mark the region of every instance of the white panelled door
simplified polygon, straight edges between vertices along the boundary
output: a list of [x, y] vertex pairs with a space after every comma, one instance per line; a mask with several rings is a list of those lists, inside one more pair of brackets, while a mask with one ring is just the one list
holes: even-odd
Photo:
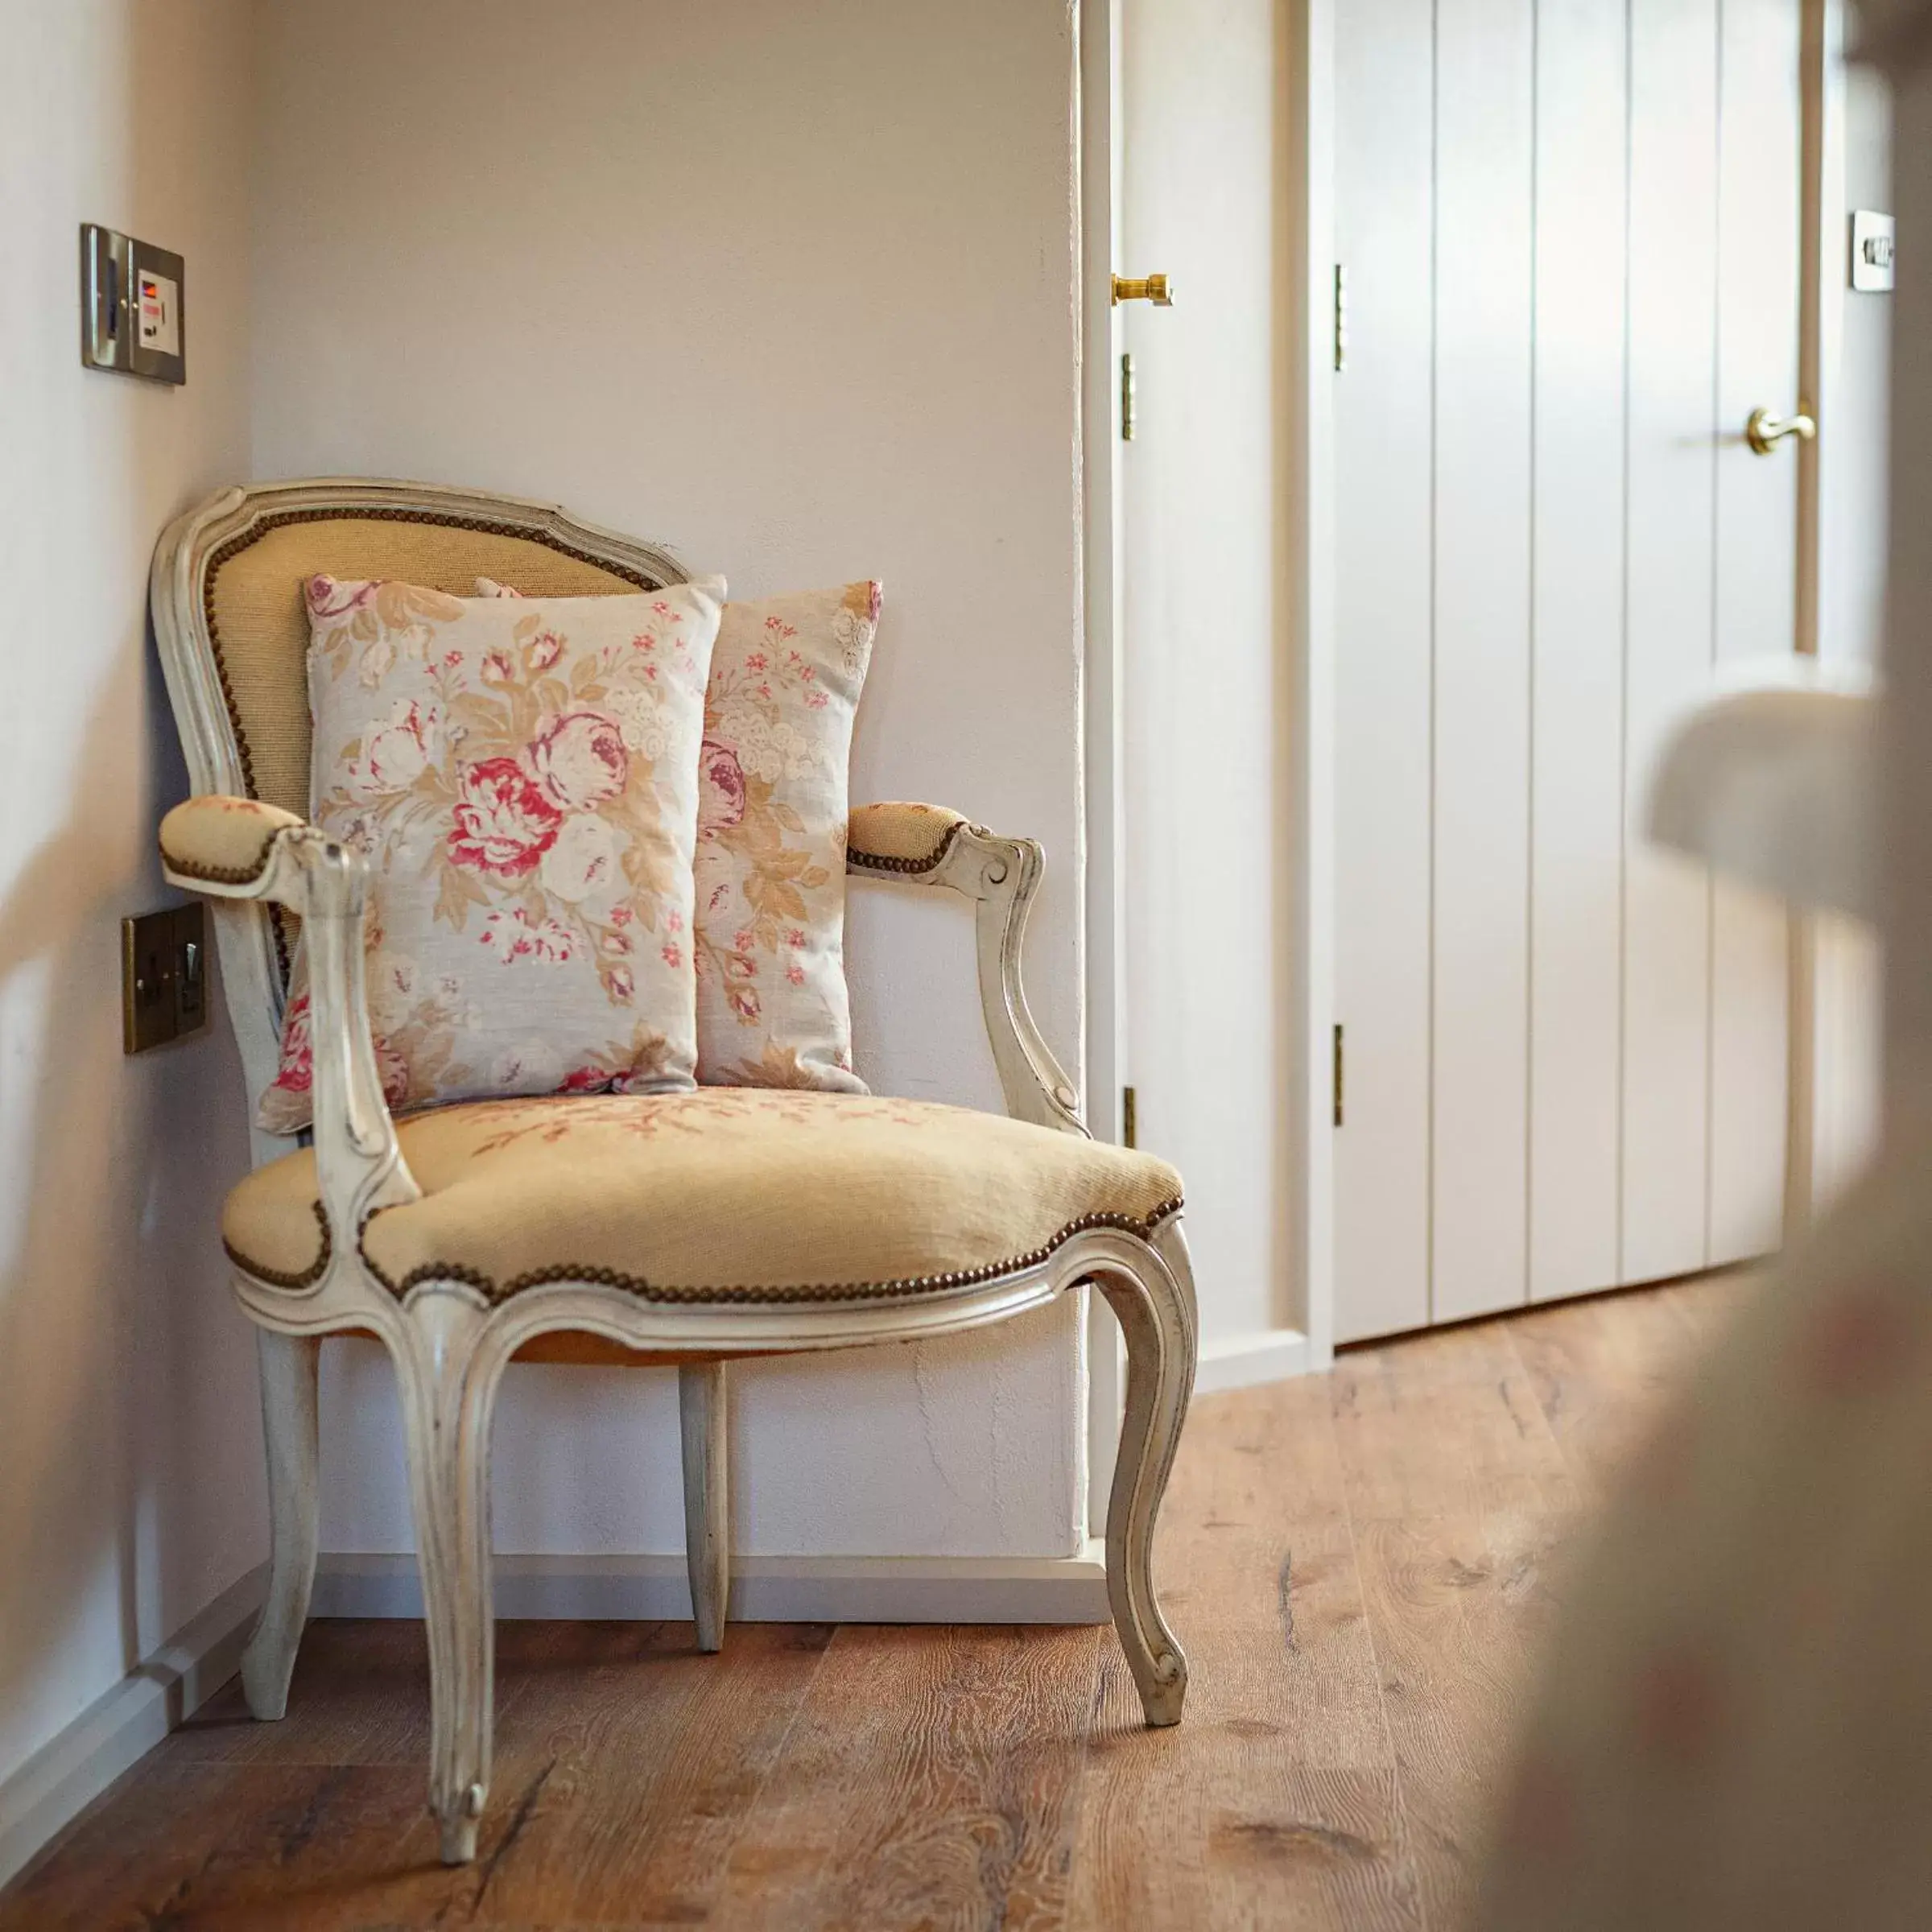
[[1793, 647], [1798, 506], [1794, 446], [1759, 456], [1742, 436], [1751, 411], [1798, 405], [1800, 261], [1800, 0], [1368, 0], [1335, 10], [1335, 242], [1348, 297], [1346, 366], [1336, 375], [1336, 1001], [1346, 1087], [1335, 1150], [1337, 1337], [1345, 1340], [1724, 1264], [1776, 1246], [1783, 1193], [1788, 1016], [1782, 910], [1645, 845], [1637, 830], [1645, 776], [1662, 734], [1725, 661]]

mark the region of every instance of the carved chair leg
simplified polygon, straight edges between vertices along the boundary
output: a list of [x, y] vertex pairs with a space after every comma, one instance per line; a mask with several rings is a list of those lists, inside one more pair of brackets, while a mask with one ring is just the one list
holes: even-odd
[[242, 1659], [241, 1673], [247, 1707], [257, 1719], [277, 1720], [285, 1715], [290, 1682], [309, 1605], [317, 1557], [319, 1514], [318, 1340], [261, 1329], [257, 1331], [271, 1533], [270, 1579], [263, 1608]]
[[1195, 1307], [1191, 1266], [1179, 1222], [1170, 1220], [1156, 1232], [1147, 1265], [1107, 1271], [1096, 1280], [1122, 1326], [1129, 1358], [1125, 1411], [1108, 1512], [1106, 1542], [1108, 1592], [1114, 1621], [1150, 1726], [1170, 1725], [1179, 1721], [1187, 1686], [1187, 1658], [1161, 1614], [1153, 1590], [1150, 1560], [1155, 1521], [1183, 1424], [1193, 1385], [1196, 1355]]
[[431, 1675], [432, 1732], [430, 1803], [440, 1823], [442, 1860], [455, 1865], [473, 1860], [489, 1784], [492, 1742], [493, 1657], [489, 1459], [491, 1413], [502, 1363], [478, 1356], [474, 1344], [484, 1315], [464, 1294], [420, 1291], [406, 1319], [406, 1341], [398, 1360]]
[[687, 1566], [698, 1649], [712, 1653], [721, 1649], [729, 1588], [729, 1550], [726, 1364], [717, 1362], [681, 1366], [679, 1372]]

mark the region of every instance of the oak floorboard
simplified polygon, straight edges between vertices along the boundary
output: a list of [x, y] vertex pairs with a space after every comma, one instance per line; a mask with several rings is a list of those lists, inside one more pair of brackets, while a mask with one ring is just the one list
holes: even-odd
[[[2, 1932], [225, 1932], [227, 1928], [340, 1928], [438, 1924], [475, 1882], [469, 1875], [448, 1872], [437, 1864], [437, 1834], [426, 1809], [422, 1771], [397, 1767], [180, 1763], [139, 1766], [68, 1836], [59, 1854], [0, 1901]], [[487, 1858], [505, 1821], [487, 1823], [479, 1860]]]
[[[160, 1749], [165, 1762], [423, 1765], [430, 1741], [428, 1651], [423, 1625], [415, 1620], [313, 1620], [304, 1632], [289, 1696], [290, 1716], [273, 1723], [257, 1723], [248, 1712], [238, 1678], [231, 1681], [165, 1740]], [[542, 1676], [566, 1626], [514, 1620], [497, 1625], [497, 1711], [501, 1736], [514, 1736], [518, 1703]]]
[[[1708, 1344], [1722, 1333], [1755, 1297], [1767, 1278], [1772, 1264], [1740, 1265], [1711, 1275], [1667, 1283], [1655, 1291], [1658, 1300], [1674, 1314], [1700, 1344]], [[1693, 1360], [1701, 1349], [1694, 1350]]]
[[1326, 1383], [1307, 1378], [1197, 1402], [1174, 1468], [1155, 1567], [1162, 1602], [1191, 1657], [1189, 1700], [1180, 1726], [1149, 1732], [1117, 1644], [1103, 1637], [1101, 1693], [1090, 1744], [1070, 1925], [1087, 1932], [1127, 1926], [1419, 1926], [1392, 1750], [1360, 1590]]
[[1294, 1932], [1414, 1932], [1423, 1925], [1397, 1776], [1393, 1766], [1357, 1768], [1299, 1761], [1273, 1706], [1248, 1704], [1232, 1713], [1214, 1696], [1171, 1732], [1147, 1732], [1125, 1662], [1116, 1655], [1104, 1659], [1100, 1699], [1092, 1744], [1068, 1926], [1080, 1932], [1115, 1932], [1124, 1928], [1292, 1928]]
[[1100, 1633], [1096, 1628], [846, 1626], [840, 1628], [785, 1748], [735, 1847], [717, 1904], [720, 1924], [808, 1932], [814, 1928], [887, 1926], [1053, 1928], [1063, 1922], [1071, 1840]]
[[1591, 1498], [1600, 1497], [1636, 1446], [1636, 1439], [1701, 1354], [1707, 1330], [1701, 1321], [1687, 1320], [1674, 1289], [1530, 1311], [1508, 1323], [1507, 1331], [1552, 1433], [1582, 1491]]
[[709, 1922], [729, 1858], [802, 1709], [833, 1634], [831, 1625], [730, 1625], [722, 1653], [698, 1653], [689, 1623], [658, 1627], [655, 1644], [626, 1647], [621, 1624], [559, 1627], [568, 1634], [547, 1665], [551, 1681], [528, 1703], [497, 1773], [493, 1808], [506, 1808], [521, 1822], [514, 1841], [497, 1849], [473, 1910], [479, 1922], [685, 1926]]
[[1352, 1353], [1339, 1360], [1331, 1385], [1341, 1465], [1423, 1922], [1435, 1932], [1459, 1926], [1467, 1915], [1493, 1787], [1519, 1711], [1542, 1623], [1550, 1550], [1576, 1513], [1579, 1492], [1501, 1321], [1443, 1331], [1422, 1348], [1407, 1344]]
[[1155, 1553], [1158, 1584], [1192, 1667], [1184, 1722], [1148, 1732], [1112, 1630], [732, 1625], [721, 1656], [698, 1655], [689, 1624], [500, 1624], [497, 1764], [476, 1864], [445, 1871], [425, 1805], [427, 1654], [416, 1624], [319, 1622], [308, 1631], [286, 1719], [256, 1726], [230, 1686], [80, 1817], [35, 1870], [0, 1897], [0, 1932], [471, 1926], [535, 1932], [696, 1925], [801, 1932], [1008, 1926], [1049, 1932], [1173, 1932], [1248, 1926], [1320, 1932], [1457, 1932], [1490, 1790], [1563, 1568], [1559, 1555], [1649, 1416], [1751, 1288], [1740, 1276], [1560, 1305], [1344, 1354], [1332, 1376], [1212, 1395], [1197, 1402], [1177, 1461]]

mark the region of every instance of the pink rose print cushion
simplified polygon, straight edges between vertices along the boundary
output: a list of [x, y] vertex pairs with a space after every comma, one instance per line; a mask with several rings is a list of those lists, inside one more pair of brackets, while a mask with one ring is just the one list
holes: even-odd
[[[390, 1104], [398, 1108], [479, 1096], [586, 1091], [663, 1092], [691, 1088], [697, 1063], [693, 881], [706, 686], [725, 586], [716, 578], [639, 595], [519, 601], [457, 598], [411, 584], [309, 580], [312, 820], [369, 857], [373, 875], [365, 935], [371, 1032]], [[266, 1131], [291, 1133], [310, 1124], [311, 1016], [304, 960], [298, 956], [276, 1077], [261, 1098], [258, 1118]]]
[[[711, 669], [698, 770], [696, 929], [699, 1080], [706, 1084], [866, 1091], [852, 1069], [849, 1011], [842, 953], [848, 758], [854, 721], [879, 615], [880, 584], [866, 581], [724, 607]], [[517, 598], [514, 589], [479, 578], [479, 596]]]

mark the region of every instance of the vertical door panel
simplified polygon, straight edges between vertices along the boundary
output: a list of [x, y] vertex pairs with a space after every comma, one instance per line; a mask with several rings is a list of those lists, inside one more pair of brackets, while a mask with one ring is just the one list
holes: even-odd
[[1627, 112], [1625, 11], [1620, 0], [1541, 0], [1538, 31], [1532, 848], [1530, 1291], [1533, 1299], [1577, 1294], [1619, 1280], [1623, 828], [1624, 470]]
[[1645, 841], [1642, 806], [1661, 742], [1724, 661], [1792, 647], [1795, 465], [1746, 453], [1740, 434], [1749, 408], [1796, 402], [1799, 0], [1367, 0], [1337, 14], [1337, 250], [1350, 275], [1351, 365], [1337, 383], [1337, 1005], [1348, 1030], [1348, 1113], [1335, 1152], [1338, 1332], [1345, 1338], [1696, 1269], [1774, 1245], [1782, 1187], [1787, 1038], [1782, 914]]
[[[1719, 423], [1721, 444], [1717, 497], [1715, 655], [1719, 664], [1790, 653], [1794, 638], [1798, 447], [1788, 443], [1768, 458], [1754, 456], [1740, 440], [1746, 417], [1761, 404], [1784, 414], [1798, 403], [1799, 10], [1790, 0], [1724, 0], [1720, 111]], [[1781, 902], [1719, 881], [1714, 886], [1712, 909], [1710, 1224], [1707, 1261], [1712, 1266], [1764, 1253], [1777, 1246], [1781, 1228], [1789, 1041], [1786, 921]]]
[[1451, 1320], [1521, 1302], [1525, 1295], [1530, 714], [1530, 387], [1534, 53], [1534, 0], [1437, 0], [1436, 107], [1433, 989], [1433, 1319]]
[[1349, 277], [1348, 369], [1335, 381], [1336, 884], [1336, 1019], [1346, 1027], [1345, 1121], [1335, 1152], [1337, 1338], [1344, 1340], [1422, 1325], [1428, 1320], [1430, 1017], [1430, 716], [1432, 39], [1431, 0], [1340, 7], [1335, 28], [1336, 251]]
[[1707, 1235], [1711, 889], [1706, 869], [1648, 846], [1641, 833], [1641, 804], [1649, 770], [1671, 722], [1707, 691], [1713, 648], [1719, 16], [1715, 0], [1630, 0], [1631, 93], [1626, 690], [1629, 764], [1624, 922], [1623, 1277], [1633, 1282], [1686, 1272], [1704, 1265]]

